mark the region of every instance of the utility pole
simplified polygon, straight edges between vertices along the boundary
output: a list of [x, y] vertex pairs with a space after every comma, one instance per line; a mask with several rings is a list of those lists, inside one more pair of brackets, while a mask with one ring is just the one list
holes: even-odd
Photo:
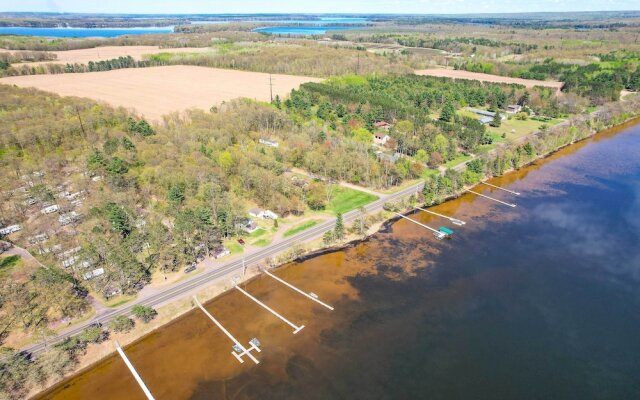
[[357, 53], [357, 60], [356, 75], [360, 74], [359, 73], [360, 67], [360, 53]]
[[75, 109], [77, 116], [79, 120], [80, 125], [83, 135], [85, 139], [87, 138], [85, 130], [82, 119], [80, 113], [79, 109], [76, 105]]
[[270, 97], [272, 103], [273, 101], [273, 90], [272, 79], [272, 75], [270, 72], [269, 76], [270, 92]]

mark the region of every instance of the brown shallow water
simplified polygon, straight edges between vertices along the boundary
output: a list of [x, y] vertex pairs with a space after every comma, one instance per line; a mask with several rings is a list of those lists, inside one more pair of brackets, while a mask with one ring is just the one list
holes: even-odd
[[[594, 206], [578, 216], [616, 222], [634, 203], [625, 202], [633, 191], [619, 188], [628, 171], [640, 171], [636, 150], [640, 127], [630, 123], [564, 149], [530, 166], [490, 181], [523, 192], [517, 209], [509, 209], [469, 194], [434, 208], [438, 212], [468, 221], [450, 241], [437, 242], [423, 229], [405, 220], [396, 221], [368, 240], [342, 250], [330, 252], [279, 268], [275, 274], [301, 288], [318, 294], [322, 300], [335, 306], [335, 312], [328, 311], [266, 276], [259, 277], [244, 285], [245, 289], [298, 325], [307, 327], [294, 337], [292, 329], [237, 291], [228, 292], [205, 305], [243, 343], [256, 336], [263, 344], [257, 367], [250, 362], [240, 364], [230, 355], [231, 343], [200, 310], [194, 310], [124, 349], [156, 399], [385, 398], [625, 398], [618, 395], [640, 394], [640, 389], [628, 380], [628, 375], [640, 371], [638, 364], [625, 358], [625, 353], [640, 350], [628, 342], [628, 332], [639, 326], [637, 315], [620, 312], [627, 325], [598, 310], [591, 300], [618, 309], [619, 301], [638, 305], [638, 271], [632, 269], [623, 289], [617, 287], [621, 271], [604, 279], [599, 262], [622, 256], [617, 243], [594, 254], [597, 245], [581, 248], [593, 235], [561, 235], [541, 242], [550, 229], [563, 230], [577, 215], [567, 216], [587, 203]], [[120, 358], [114, 355], [58, 385], [40, 397], [44, 399], [145, 399], [143, 394]], [[603, 355], [590, 348], [601, 342], [586, 333], [595, 326], [610, 326], [619, 334]], [[413, 218], [435, 227], [450, 224], [426, 213], [416, 213]], [[481, 191], [504, 200], [514, 200], [509, 194], [486, 187]], [[603, 383], [596, 389], [579, 385], [580, 377]], [[595, 285], [584, 294], [575, 286], [576, 277], [585, 281], [579, 288]], [[631, 234], [625, 247], [637, 245], [637, 235]], [[612, 299], [611, 290], [619, 296], [630, 291], [628, 299]], [[575, 320], [586, 308], [594, 315]], [[640, 256], [632, 252], [623, 256], [635, 262]], [[593, 269], [572, 270], [593, 263]], [[619, 191], [618, 198], [608, 196], [613, 189]], [[596, 243], [609, 242], [599, 236]]]

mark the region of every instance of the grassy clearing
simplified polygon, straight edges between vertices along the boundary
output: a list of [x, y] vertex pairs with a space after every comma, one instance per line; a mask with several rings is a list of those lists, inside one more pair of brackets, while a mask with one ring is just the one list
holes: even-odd
[[250, 244], [255, 245], [253, 246], [264, 247], [270, 244], [271, 242], [272, 241], [265, 238], [262, 238]]
[[0, 269], [13, 267], [14, 266], [20, 261], [20, 256], [16, 255], [0, 258]]
[[[542, 125], [553, 126], [563, 121], [560, 119], [554, 119], [547, 122], [536, 121], [532, 119], [524, 120], [519, 120], [512, 118], [503, 121], [500, 127], [488, 127], [487, 132], [494, 138], [494, 142], [503, 141], [502, 135], [506, 133], [506, 139], [518, 139], [539, 130]], [[501, 140], [496, 140], [496, 135]]]
[[13, 255], [9, 256], [0, 258], [0, 277], [3, 277], [10, 273], [13, 269], [15, 267], [20, 263], [21, 257], [17, 255]]
[[241, 245], [241, 244], [234, 242], [229, 242], [226, 244], [226, 248], [230, 251], [231, 254], [242, 253], [244, 250], [244, 246]]
[[447, 169], [455, 166], [461, 163], [469, 160], [473, 158], [472, 156], [462, 154], [457, 157], [451, 160], [444, 164], [444, 165]]
[[116, 308], [131, 301], [136, 298], [134, 297], [136, 296], [125, 296], [121, 295], [113, 298], [109, 301], [105, 303], [106, 306], [112, 308]]
[[326, 209], [334, 214], [347, 212], [365, 205], [378, 199], [378, 197], [374, 195], [349, 188], [338, 186], [333, 187], [333, 197]]
[[261, 236], [266, 233], [266, 230], [264, 228], [260, 228], [255, 231], [249, 234], [248, 237], [252, 238], [256, 238]]
[[425, 168], [422, 173], [421, 176], [422, 179], [426, 179], [427, 178], [436, 176], [440, 174], [440, 173], [437, 169]]
[[286, 237], [291, 236], [298, 233], [310, 228], [318, 224], [318, 220], [310, 220], [293, 227], [284, 232], [283, 236]]

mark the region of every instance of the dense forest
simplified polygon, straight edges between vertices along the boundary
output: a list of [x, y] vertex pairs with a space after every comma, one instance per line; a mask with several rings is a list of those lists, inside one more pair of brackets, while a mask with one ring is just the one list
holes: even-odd
[[[288, 110], [304, 119], [317, 118], [328, 123], [330, 127], [346, 136], [365, 142], [371, 142], [376, 122], [394, 122], [388, 133], [391, 139], [386, 146], [403, 154], [408, 155], [435, 168], [463, 153], [473, 153], [480, 145], [492, 143], [485, 126], [475, 117], [457, 113], [456, 111], [467, 106], [481, 107], [500, 112], [510, 104], [518, 104], [538, 113], [551, 116], [577, 111], [569, 109], [544, 89], [527, 91], [524, 87], [481, 83], [481, 82], [409, 75], [396, 75], [382, 76], [373, 75], [369, 76], [351, 76], [330, 79], [322, 83], [308, 83], [303, 85], [278, 107]], [[404, 168], [409, 177], [416, 168], [407, 164]], [[402, 159], [399, 164], [407, 161]]]
[[[36, 91], [1, 86], [0, 113], [4, 122], [0, 139], [0, 165], [5, 172], [0, 179], [3, 195], [0, 217], [1, 225], [22, 224], [20, 244], [31, 249], [47, 265], [59, 267], [66, 260], [71, 268], [60, 269], [73, 290], [79, 282], [104, 295], [135, 292], [147, 282], [153, 269], [176, 270], [218, 246], [222, 238], [235, 236], [250, 204], [268, 208], [282, 215], [304, 213], [314, 197], [282, 173], [291, 166], [322, 172], [323, 176], [377, 187], [400, 183], [406, 176], [399, 166], [382, 162], [372, 154], [370, 145], [326, 129], [319, 122], [298, 123], [276, 107], [247, 101], [236, 101], [209, 112], [194, 111], [186, 118], [167, 116], [164, 126], [152, 127], [143, 120], [137, 120], [122, 110], [117, 110], [85, 100], [61, 97]], [[105, 275], [85, 284], [83, 276], [95, 268], [104, 268]], [[258, 144], [260, 138], [269, 138], [281, 143], [277, 149]], [[52, 204], [59, 205], [59, 214], [42, 214], [39, 210]]]
[[143, 60], [137, 61], [130, 57], [123, 57], [84, 64], [54, 64], [9, 66], [9, 62], [0, 65], [0, 76], [71, 73], [79, 73], [127, 68], [138, 68], [168, 65], [194, 65], [199, 66], [298, 75], [325, 77], [329, 76], [359, 73], [363, 74], [374, 73], [408, 73], [412, 70], [406, 65], [384, 56], [349, 48], [337, 48], [308, 44], [304, 46], [276, 45], [265, 46], [259, 45], [249, 45], [238, 46], [226, 41], [213, 46], [211, 54], [191, 53], [162, 53], [150, 55]]
[[602, 104], [609, 101], [616, 101], [620, 95], [620, 91], [624, 89], [634, 91], [640, 90], [640, 54], [633, 52], [613, 52], [597, 55], [600, 61], [582, 65], [564, 63], [548, 58], [541, 63], [529, 64], [509, 64], [497, 66], [495, 62], [475, 62], [467, 61], [454, 64], [455, 68], [477, 72], [492, 73], [501, 72], [518, 78], [545, 80], [552, 79], [564, 82], [563, 91], [577, 94], [585, 97], [595, 104]]

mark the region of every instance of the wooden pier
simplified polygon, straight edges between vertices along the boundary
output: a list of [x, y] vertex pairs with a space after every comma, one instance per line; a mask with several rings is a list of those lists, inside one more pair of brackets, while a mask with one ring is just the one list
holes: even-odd
[[435, 215], [449, 220], [449, 221], [455, 225], [461, 226], [466, 224], [467, 223], [459, 219], [440, 214], [430, 210], [419, 207], [416, 207], [416, 209]]
[[115, 347], [117, 351], [134, 377], [146, 396], [150, 400], [154, 400], [154, 398], [150, 391], [147, 387], [142, 379], [135, 369], [131, 362], [129, 360], [117, 340], [115, 343]]
[[468, 190], [468, 192], [476, 195], [499, 203], [510, 207], [515, 208], [516, 206], [516, 204], [510, 203], [505, 202], [489, 196], [470, 190]]
[[436, 229], [432, 228], [428, 226], [399, 213], [396, 212], [395, 214], [400, 217], [402, 218], [410, 221], [433, 232], [436, 239], [440, 240], [446, 237], [448, 235], [447, 234]]
[[259, 305], [264, 308], [278, 318], [290, 326], [294, 329], [293, 334], [295, 335], [305, 327], [304, 325], [298, 326], [293, 323], [259, 300], [238, 286], [234, 287]]
[[269, 276], [288, 287], [315, 302], [332, 311], [335, 309], [333, 307], [323, 302], [316, 297], [301, 290], [291, 284], [276, 276], [265, 269], [262, 271], [265, 275]]
[[479, 183], [481, 183], [488, 186], [513, 194], [518, 196], [522, 193], [514, 191], [491, 184], [485, 181], [483, 181]]

